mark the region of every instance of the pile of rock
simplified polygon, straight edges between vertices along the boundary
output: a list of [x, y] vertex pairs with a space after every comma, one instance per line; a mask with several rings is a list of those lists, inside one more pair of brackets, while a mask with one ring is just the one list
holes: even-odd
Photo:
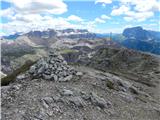
[[42, 78], [47, 80], [60, 81], [68, 81], [72, 79], [73, 75], [79, 75], [81, 74], [72, 68], [73, 67], [68, 66], [66, 62], [63, 58], [58, 52], [54, 51], [50, 51], [49, 54], [49, 56], [45, 58], [41, 58], [37, 63], [32, 66], [31, 67], [29, 71], [29, 72], [33, 77], [38, 78]]

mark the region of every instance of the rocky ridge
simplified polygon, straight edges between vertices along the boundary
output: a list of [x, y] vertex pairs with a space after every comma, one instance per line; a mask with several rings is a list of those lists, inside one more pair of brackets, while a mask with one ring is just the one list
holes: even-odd
[[[24, 74], [18, 75], [16, 80], [8, 85], [1, 88], [2, 94], [2, 120], [65, 120], [129, 120], [133, 119], [138, 120], [138, 119], [143, 120], [158, 120], [160, 114], [158, 93], [156, 91], [160, 90], [158, 87], [159, 83], [157, 83], [157, 86], [149, 86], [133, 80], [127, 77], [110, 73], [106, 71], [102, 71], [94, 69], [90, 67], [78, 66], [74, 66], [74, 69], [66, 63], [62, 57], [56, 51], [51, 51], [47, 57], [41, 59], [36, 63], [26, 72]], [[105, 51], [104, 53], [108, 54], [112, 52]]]

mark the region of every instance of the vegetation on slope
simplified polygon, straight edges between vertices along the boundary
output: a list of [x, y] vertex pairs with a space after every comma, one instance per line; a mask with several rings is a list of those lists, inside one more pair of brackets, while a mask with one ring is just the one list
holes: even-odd
[[32, 66], [35, 62], [28, 60], [30, 61], [26, 61], [24, 65], [23, 65], [19, 68], [14, 71], [12, 71], [14, 72], [1, 79], [1, 85], [3, 86], [7, 85], [11, 82], [15, 80], [18, 75], [27, 71], [28, 69], [29, 71], [30, 66]]

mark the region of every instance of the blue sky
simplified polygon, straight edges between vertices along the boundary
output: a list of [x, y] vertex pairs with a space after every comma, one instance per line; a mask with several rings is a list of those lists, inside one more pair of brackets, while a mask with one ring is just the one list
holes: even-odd
[[1, 13], [0, 11], [1, 19], [1, 28], [0, 35], [7, 35], [12, 34], [18, 32], [27, 32], [33, 30], [45, 30], [49, 28], [58, 29], [72, 28], [87, 29], [92, 32], [107, 33], [111, 32], [116, 33], [121, 33], [124, 28], [136, 26], [141, 26], [146, 29], [160, 31], [159, 25], [160, 17], [159, 19], [160, 11], [159, 13], [160, 2], [157, 0], [62, 0], [6, 0], [2, 0], [1, 5]]

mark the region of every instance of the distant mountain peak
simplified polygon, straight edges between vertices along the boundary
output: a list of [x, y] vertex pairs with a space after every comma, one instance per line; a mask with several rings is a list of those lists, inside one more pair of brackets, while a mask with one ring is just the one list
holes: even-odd
[[142, 27], [138, 26], [139, 27], [126, 28], [123, 32], [124, 37], [125, 35], [126, 40], [124, 40], [122, 44], [128, 48], [129, 48], [142, 51], [147, 52], [155, 53], [156, 54], [160, 54], [160, 32], [152, 31], [143, 29]]

